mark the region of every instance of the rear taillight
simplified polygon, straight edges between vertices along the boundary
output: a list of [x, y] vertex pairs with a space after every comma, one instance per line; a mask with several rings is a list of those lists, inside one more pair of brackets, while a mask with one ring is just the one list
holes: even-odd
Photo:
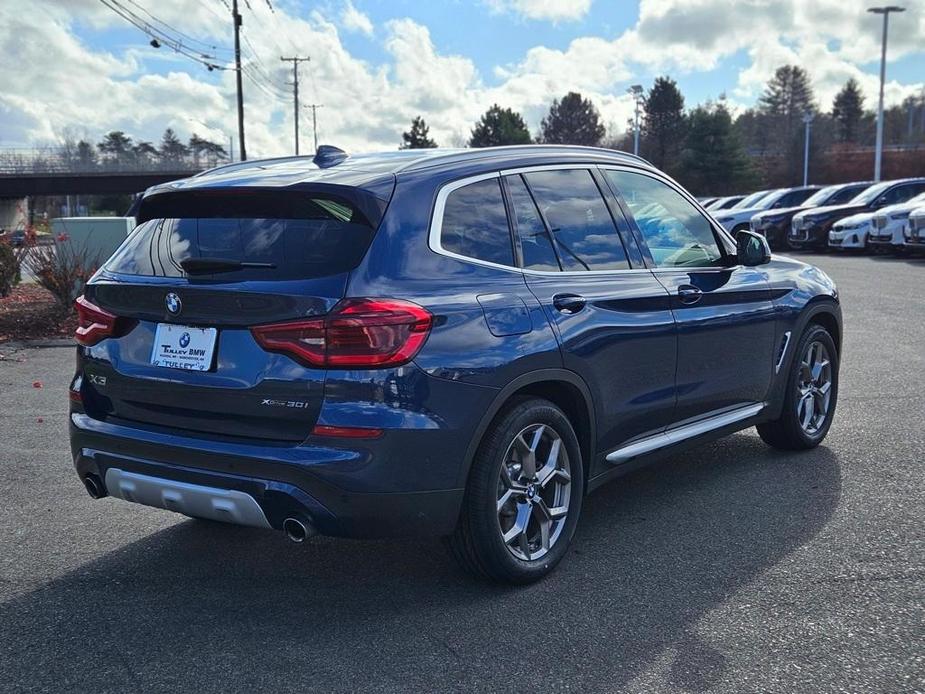
[[126, 334], [135, 325], [136, 321], [132, 319], [120, 318], [89, 302], [83, 295], [76, 299], [75, 303], [78, 319], [78, 326], [75, 332], [75, 338], [78, 343], [85, 346], [91, 346], [108, 337], [116, 337]]
[[411, 302], [393, 299], [367, 299], [345, 299], [338, 303], [330, 313], [321, 318], [257, 326], [250, 329], [255, 339], [265, 350], [286, 354], [307, 365], [330, 368], [380, 368], [397, 366], [408, 362], [417, 354], [426, 339], [432, 324], [432, 316], [427, 310]]

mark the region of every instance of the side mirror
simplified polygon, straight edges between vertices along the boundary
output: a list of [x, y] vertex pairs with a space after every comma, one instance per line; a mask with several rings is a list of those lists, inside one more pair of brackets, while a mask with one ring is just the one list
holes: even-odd
[[769, 263], [771, 259], [771, 250], [765, 237], [759, 234], [745, 230], [741, 230], [736, 235], [737, 259], [740, 264], [746, 266], [756, 266]]

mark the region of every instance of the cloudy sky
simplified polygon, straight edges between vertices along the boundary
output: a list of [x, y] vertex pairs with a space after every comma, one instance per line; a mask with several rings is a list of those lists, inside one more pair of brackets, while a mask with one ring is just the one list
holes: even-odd
[[[878, 80], [881, 23], [862, 0], [545, 0], [242, 0], [247, 143], [249, 156], [289, 153], [292, 148], [291, 73], [279, 56], [311, 56], [300, 72], [303, 103], [318, 103], [319, 140], [354, 151], [395, 148], [413, 116], [423, 114], [440, 145], [463, 145], [475, 120], [493, 102], [522, 111], [534, 132], [551, 99], [575, 89], [592, 99], [613, 131], [622, 131], [633, 108], [625, 89], [636, 82], [648, 87], [656, 75], [667, 74], [677, 79], [689, 106], [724, 95], [735, 109], [752, 105], [776, 66], [791, 62], [809, 69], [820, 105], [827, 110], [836, 91], [850, 76], [859, 80], [873, 108]], [[232, 64], [231, 0], [104, 0], [1, 0], [0, 5], [0, 148], [55, 142], [68, 132], [95, 141], [107, 130], [122, 129], [136, 139], [157, 140], [168, 125], [185, 137], [194, 132], [224, 143], [236, 132], [233, 71], [208, 69], [167, 46], [151, 48], [148, 37], [105, 5], [116, 5], [183, 41], [182, 49], [223, 67]], [[906, 0], [908, 11], [891, 19], [887, 103], [894, 103], [925, 88], [925, 11], [922, 0]], [[302, 110], [302, 150], [311, 147], [311, 113]]]

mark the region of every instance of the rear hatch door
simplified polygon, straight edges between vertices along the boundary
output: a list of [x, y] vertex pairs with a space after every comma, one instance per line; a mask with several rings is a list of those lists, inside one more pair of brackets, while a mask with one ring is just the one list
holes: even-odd
[[317, 419], [323, 397], [325, 370], [301, 364], [289, 356], [267, 352], [254, 340], [250, 326], [309, 318], [327, 313], [344, 295], [350, 270], [358, 264], [370, 244], [378, 220], [349, 196], [326, 187], [323, 191], [233, 190], [224, 189], [167, 194], [140, 211], [140, 225], [86, 287], [85, 298], [96, 306], [129, 322], [130, 330], [85, 349], [84, 405], [93, 416], [202, 434], [295, 442], [304, 440]]

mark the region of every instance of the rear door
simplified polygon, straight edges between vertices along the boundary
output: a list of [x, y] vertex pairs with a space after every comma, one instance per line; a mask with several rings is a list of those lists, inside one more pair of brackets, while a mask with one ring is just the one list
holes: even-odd
[[591, 167], [560, 167], [546, 170], [534, 169], [503, 173], [519, 243], [517, 248], [528, 286], [540, 302], [558, 333], [565, 367], [581, 375], [591, 390], [597, 414], [598, 440], [602, 450], [611, 450], [640, 435], [661, 431], [668, 424], [674, 408], [674, 387], [677, 338], [667, 292], [647, 269], [641, 268], [641, 256], [619, 207], [610, 206], [601, 192], [604, 183]]
[[727, 409], [763, 403], [769, 391], [776, 352], [776, 316], [765, 272], [760, 268], [740, 266], [716, 229], [688, 198], [667, 182], [641, 172], [607, 168], [604, 172], [608, 181], [630, 210], [640, 242], [657, 278], [669, 293], [673, 312], [678, 325], [677, 406], [673, 419], [678, 423]]
[[349, 270], [359, 262], [371, 241], [375, 223], [345, 199], [321, 193], [240, 191], [231, 196], [202, 193], [157, 206], [163, 215], [144, 220], [86, 288], [85, 299], [132, 326], [128, 333], [85, 348], [84, 373], [87, 413], [100, 418], [201, 433], [295, 442], [306, 439], [316, 419], [323, 399], [324, 370], [303, 365], [288, 356], [264, 351], [248, 329], [253, 326], [324, 315], [343, 297]]

